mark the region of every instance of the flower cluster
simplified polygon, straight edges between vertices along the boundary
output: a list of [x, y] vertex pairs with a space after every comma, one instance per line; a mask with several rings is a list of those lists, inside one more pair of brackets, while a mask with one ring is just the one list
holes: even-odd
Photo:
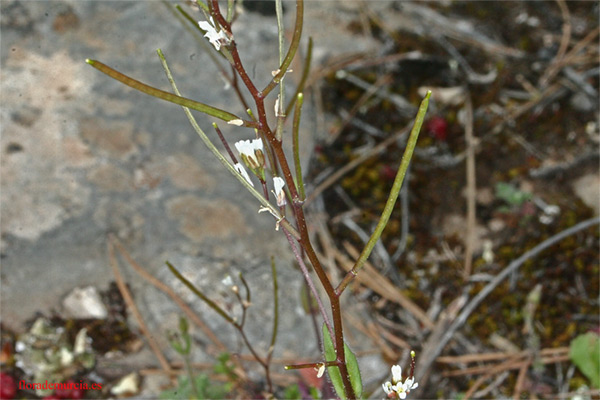
[[227, 45], [231, 43], [231, 40], [228, 36], [224, 30], [217, 30], [216, 26], [212, 17], [210, 17], [210, 22], [206, 21], [200, 21], [199, 26], [202, 30], [206, 31], [204, 37], [207, 37], [210, 42], [215, 48], [219, 52], [221, 45]]
[[392, 368], [392, 382], [386, 382], [382, 385], [383, 389], [389, 398], [394, 399], [394, 398], [405, 399], [410, 390], [414, 389], [418, 387], [418, 383], [415, 382], [414, 376], [408, 377], [402, 383], [402, 370], [400, 366], [394, 365]]
[[242, 140], [235, 143], [235, 146], [244, 164], [263, 182], [265, 181], [265, 176], [264, 169], [265, 163], [263, 143], [261, 139], [256, 139], [252, 140]]

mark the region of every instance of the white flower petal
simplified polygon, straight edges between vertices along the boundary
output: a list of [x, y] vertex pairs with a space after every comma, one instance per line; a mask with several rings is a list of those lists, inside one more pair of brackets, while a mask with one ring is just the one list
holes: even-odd
[[240, 155], [244, 154], [247, 156], [253, 153], [253, 151], [249, 140], [240, 140], [234, 144], [237, 150]]
[[254, 155], [254, 151], [258, 150], [263, 151], [264, 149], [262, 140], [259, 138], [257, 139], [252, 140], [251, 145], [252, 151], [252, 155]]
[[199, 21], [199, 27], [203, 30], [209, 32], [207, 31], [212, 31], [216, 33], [216, 30], [214, 26], [214, 21], [212, 17], [210, 17], [210, 22], [206, 21]]
[[383, 384], [382, 383], [382, 387], [384, 391], [387, 395], [392, 394], [394, 391], [394, 389], [391, 383], [391, 382], [388, 381]]
[[234, 166], [234, 167], [250, 185], [254, 187], [254, 185], [249, 176], [244, 168], [240, 163], [236, 163]]
[[402, 369], [399, 365], [395, 365], [391, 367], [392, 375], [392, 382], [395, 384], [400, 381], [402, 380]]
[[274, 187], [274, 191], [276, 198], [278, 207], [284, 207], [287, 203], [283, 189], [285, 182], [281, 177], [274, 177], [273, 179]]

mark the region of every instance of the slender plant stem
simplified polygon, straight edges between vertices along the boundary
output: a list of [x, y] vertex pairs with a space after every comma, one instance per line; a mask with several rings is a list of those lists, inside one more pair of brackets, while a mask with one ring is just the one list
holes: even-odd
[[404, 153], [389, 196], [381, 216], [374, 231], [351, 271], [349, 271], [337, 288], [335, 292], [341, 294], [347, 286], [354, 278], [363, 266], [381, 235], [388, 222], [399, 194], [415, 148], [421, 127], [423, 123], [432, 91], [428, 91], [420, 106], [412, 129], [408, 139], [406, 148]]
[[[282, 139], [284, 123], [286, 116], [284, 113], [285, 96], [285, 73], [281, 79], [279, 85], [279, 91], [278, 102], [276, 102], [276, 107], [275, 114], [277, 119], [276, 136], [278, 140]], [[278, 31], [279, 53], [279, 64], [282, 65], [284, 58], [284, 30], [282, 18], [283, 18], [283, 12], [281, 0], [276, 0], [276, 10]]]
[[295, 108], [293, 120], [292, 134], [293, 142], [293, 151], [294, 161], [296, 173], [296, 182], [299, 193], [299, 200], [304, 202], [305, 196], [305, 190], [303, 180], [301, 162], [300, 164], [299, 145], [299, 126], [300, 122], [301, 110], [303, 103], [303, 94], [298, 92]]
[[166, 264], [175, 277], [191, 290], [191, 291], [208, 305], [212, 309], [223, 318], [228, 322], [233, 325], [237, 325], [236, 321], [229, 315], [220, 307], [203, 293], [190, 281], [186, 278], [167, 260]]
[[304, 12], [304, 4], [303, 0], [296, 0], [296, 17], [293, 36], [288, 52], [284, 60], [280, 66], [279, 71], [268, 84], [262, 92], [264, 96], [268, 95], [282, 79], [291, 63], [298, 49], [302, 33]]
[[297, 99], [298, 94], [304, 91], [304, 88], [309, 75], [312, 57], [313, 41], [311, 36], [309, 39], [305, 61], [303, 67], [303, 71], [302, 76], [295, 93], [294, 94], [285, 110], [285, 115], [289, 115]]
[[[205, 295], [191, 282], [180, 273], [171, 263], [167, 261], [166, 264], [172, 273], [186, 286], [197, 296], [229, 323], [239, 332], [245, 344], [253, 356], [261, 365], [265, 370], [268, 387], [270, 392], [272, 392], [272, 383], [270, 377], [268, 364], [260, 357], [248, 339], [246, 335], [242, 324], [239, 323]], [[243, 313], [245, 314], [247, 308], [243, 307]]]
[[[249, 107], [245, 99], [240, 90], [236, 74], [234, 69], [232, 69], [233, 73], [231, 78], [227, 73], [221, 64], [213, 51], [211, 51], [210, 46], [202, 36], [198, 35], [198, 31], [204, 33], [198, 24], [198, 21], [190, 16], [186, 11], [182, 9], [180, 5], [176, 5], [175, 7], [183, 16], [183, 18], [189, 22], [191, 26], [196, 29], [192, 32], [196, 41], [207, 51], [205, 51], [219, 70], [224, 78], [231, 86], [234, 90], [244, 109], [248, 109]], [[203, 2], [198, 2], [199, 5], [206, 6]], [[207, 7], [205, 11], [209, 12]], [[222, 54], [218, 53], [217, 54], [222, 56]]]
[[[247, 190], [280, 222], [281, 226], [285, 227], [295, 238], [300, 238], [300, 234], [288, 221], [283, 218], [278, 209], [274, 206], [248, 182], [234, 168], [217, 149], [205, 133], [200, 127], [188, 108], [183, 106], [183, 108], [190, 123], [199, 136], [200, 136], [204, 143], [218, 160], [230, 171]], [[172, 86], [175, 93], [179, 93], [163, 53], [159, 48], [157, 51], [158, 54], [166, 74]]]
[[283, 231], [292, 249], [292, 251], [299, 265], [306, 282], [312, 294], [317, 302], [320, 312], [329, 331], [333, 338], [333, 329], [329, 318], [312, 279], [304, 261], [293, 240], [293, 239], [284, 227]]
[[273, 351], [276, 343], [278, 330], [279, 316], [279, 308], [278, 285], [277, 272], [276, 267], [275, 260], [273, 256], [271, 256], [271, 265], [273, 284], [273, 295], [274, 303], [273, 301], [274, 313], [273, 327], [270, 345], [267, 358], [267, 363], [269, 363], [272, 357]]
[[[296, 20], [293, 38], [287, 55], [278, 73], [262, 92], [258, 92], [244, 68], [239, 56], [235, 42], [231, 43], [230, 49], [234, 67], [251, 94], [257, 107], [258, 125], [257, 129], [264, 132], [266, 138], [272, 147], [279, 164], [292, 199], [299, 198], [289, 166], [281, 142], [273, 133], [268, 126], [264, 104], [264, 98], [277, 84], [286, 72], [298, 48], [302, 31], [303, 15], [303, 0], [296, 0]], [[351, 384], [347, 368], [344, 349], [343, 328], [339, 297], [324, 270], [311, 244], [301, 203], [293, 201], [294, 212], [300, 237], [300, 242], [330, 300], [333, 322], [337, 362], [343, 382], [346, 397], [352, 399], [356, 397]], [[231, 33], [230, 27], [219, 11], [218, 0], [211, 0], [212, 14], [219, 23]]]

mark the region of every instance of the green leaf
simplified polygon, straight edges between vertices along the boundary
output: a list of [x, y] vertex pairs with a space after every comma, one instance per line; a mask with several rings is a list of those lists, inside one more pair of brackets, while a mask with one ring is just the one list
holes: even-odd
[[287, 399], [294, 400], [303, 398], [302, 397], [299, 388], [297, 384], [293, 384], [285, 388], [284, 394], [284, 398]]
[[[357, 398], [361, 398], [362, 392], [362, 381], [356, 357], [344, 342], [344, 349], [347, 367], [351, 383], [355, 394]], [[327, 367], [329, 376], [336, 392], [340, 399], [345, 400], [346, 398], [341, 374], [337, 366]], [[335, 361], [337, 357], [332, 339], [325, 324], [322, 325], [326, 361]]]
[[532, 197], [531, 193], [524, 192], [518, 189], [514, 186], [510, 184], [503, 182], [498, 182], [495, 187], [497, 197], [504, 201], [511, 206], [521, 206], [525, 202], [531, 199]]
[[86, 62], [93, 67], [114, 79], [132, 88], [157, 98], [189, 108], [196, 110], [223, 120], [227, 122], [240, 119], [236, 115], [220, 109], [186, 98], [173, 94], [145, 84], [121, 73], [96, 60], [86, 59]]
[[[231, 390], [232, 386], [229, 382], [224, 384], [218, 383], [212, 383], [207, 375], [201, 374], [194, 378], [193, 384], [196, 386], [196, 391], [201, 398], [213, 399], [226, 398]], [[190, 379], [186, 376], [180, 376], [177, 385], [175, 388], [168, 389], [162, 392], [159, 397], [161, 399], [188, 399], [195, 398], [194, 393]]]
[[572, 361], [590, 381], [592, 385], [597, 388], [600, 387], [600, 336], [591, 332], [578, 336], [570, 343], [570, 357]]

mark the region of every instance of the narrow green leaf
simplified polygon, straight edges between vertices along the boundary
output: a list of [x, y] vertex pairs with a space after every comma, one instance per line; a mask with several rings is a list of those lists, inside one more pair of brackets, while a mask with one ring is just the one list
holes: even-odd
[[[355, 274], [361, 269], [375, 246], [388, 222], [401, 189], [413, 153], [416, 145], [420, 130], [423, 124], [431, 95], [431, 91], [428, 91], [421, 103], [411, 131], [407, 143], [402, 159], [386, 204], [376, 227], [356, 262], [352, 270]], [[344, 290], [348, 282], [343, 281], [338, 288], [340, 292]]]
[[167, 101], [192, 109], [202, 112], [228, 122], [234, 120], [240, 120], [239, 117], [226, 111], [180, 96], [159, 89], [145, 84], [119, 72], [96, 60], [86, 59], [86, 62], [98, 70], [128, 86], [154, 97]]
[[358, 364], [356, 357], [346, 344], [344, 344], [345, 353], [346, 359], [346, 364], [350, 378], [351, 383], [355, 394], [356, 394], [357, 398], [361, 398], [362, 394], [362, 380]]
[[[355, 356], [346, 344], [344, 344], [344, 348], [346, 363], [352, 386], [357, 398], [361, 398], [362, 392], [362, 381], [357, 360]], [[346, 398], [341, 374], [337, 366], [333, 366], [331, 367], [327, 367], [328, 373], [335, 390], [340, 399], [345, 400]], [[335, 361], [337, 357], [332, 339], [325, 324], [323, 324], [323, 340], [325, 351], [325, 357], [326, 361]]]

